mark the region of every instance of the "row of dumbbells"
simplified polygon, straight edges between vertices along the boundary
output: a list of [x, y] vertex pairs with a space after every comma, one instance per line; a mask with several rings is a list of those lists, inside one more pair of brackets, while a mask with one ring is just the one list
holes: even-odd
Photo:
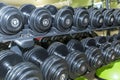
[[0, 3], [0, 23], [0, 33], [6, 35], [12, 35], [16, 34], [22, 30], [23, 29], [30, 29], [35, 32], [38, 33], [48, 33], [51, 29], [56, 30], [59, 32], [64, 32], [68, 31], [73, 30], [73, 29], [78, 31], [79, 30], [84, 30], [89, 27], [92, 28], [99, 28], [104, 27], [119, 26], [120, 24], [120, 10], [116, 9], [110, 9], [112, 10], [107, 9], [103, 9], [89, 8], [90, 9], [83, 8], [79, 8], [73, 9], [72, 7], [66, 6], [60, 9], [57, 9], [55, 6], [51, 5], [47, 5], [41, 8], [36, 8], [34, 5], [30, 4], [22, 5], [19, 9], [12, 6], [7, 5], [3, 3]]
[[81, 41], [81, 42], [77, 40], [71, 40], [66, 44], [61, 43], [59, 42], [55, 42], [48, 46], [47, 51], [46, 49], [42, 47], [37, 45], [29, 49], [25, 50], [21, 49], [22, 53], [23, 53], [22, 56], [10, 50], [2, 51], [0, 53], [0, 79], [3, 80], [45, 80], [61, 80], [74, 79], [85, 74], [97, 69], [113, 61], [118, 59], [120, 55], [120, 42], [118, 41], [107, 42], [112, 38], [102, 37], [97, 37], [95, 38], [88, 38]]
[[95, 37], [98, 35], [94, 32], [90, 32], [92, 33], [86, 32], [82, 33], [73, 34], [65, 35], [55, 36], [40, 38], [36, 38], [35, 40], [36, 44], [40, 45], [45, 48], [46, 48], [51, 44], [54, 42], [57, 42], [66, 43], [70, 40], [72, 39], [76, 39], [80, 41], [80, 40], [90, 37]]

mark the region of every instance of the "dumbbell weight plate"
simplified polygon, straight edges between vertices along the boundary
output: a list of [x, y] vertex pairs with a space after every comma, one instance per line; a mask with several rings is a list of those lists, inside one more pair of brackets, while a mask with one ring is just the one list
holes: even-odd
[[31, 17], [30, 17], [28, 22], [30, 26], [30, 27], [33, 31], [42, 32], [46, 32], [50, 30], [52, 23], [52, 18], [50, 13], [47, 9], [43, 8], [38, 8], [36, 9], [32, 12]]
[[21, 12], [16, 8], [11, 6], [7, 6], [3, 7], [1, 10], [0, 8], [0, 13], [1, 19], [0, 17], [1, 24], [0, 29], [1, 27], [0, 31], [2, 34], [11, 35], [18, 33], [23, 27], [23, 16]]
[[54, 25], [59, 31], [64, 32], [69, 31], [71, 29], [73, 21], [73, 11], [72, 13], [71, 9], [70, 9], [63, 8], [59, 10], [56, 14], [54, 20]]

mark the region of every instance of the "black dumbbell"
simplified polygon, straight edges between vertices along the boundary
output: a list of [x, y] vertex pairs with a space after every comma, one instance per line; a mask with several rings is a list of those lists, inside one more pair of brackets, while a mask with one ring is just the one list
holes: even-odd
[[120, 10], [119, 9], [115, 9], [113, 13], [115, 20], [114, 24], [115, 26], [119, 26], [120, 24]]
[[114, 15], [113, 14], [113, 10], [107, 9], [101, 9], [102, 14], [104, 17], [104, 27], [108, 26], [107, 27], [113, 26], [115, 19]]
[[115, 34], [111, 36], [108, 36], [106, 37], [108, 42], [111, 43], [115, 41], [120, 41], [120, 35], [119, 34]]
[[54, 55], [53, 56], [49, 56], [47, 50], [39, 46], [34, 47], [33, 49], [29, 50], [25, 53], [24, 54], [24, 59], [27, 61], [29, 61], [33, 63], [39, 67], [42, 71], [42, 73], [44, 77], [44, 79], [42, 80], [67, 80], [68, 76], [68, 69], [67, 65], [65, 61], [59, 57]]
[[26, 5], [22, 5], [20, 8], [20, 9], [22, 12], [24, 16], [25, 22], [24, 24], [29, 26], [29, 28], [36, 32], [41, 33], [47, 32], [50, 31], [52, 23], [52, 17], [50, 11], [44, 8], [36, 8], [34, 5], [30, 4], [24, 4]]
[[1, 51], [0, 54], [0, 80], [43, 80], [42, 78], [42, 74], [40, 70], [34, 65], [31, 63], [27, 62], [23, 62], [23, 61], [22, 57], [13, 52], [9, 50], [4, 50], [6, 51]]
[[82, 47], [83, 45], [85, 49], [86, 49], [90, 47], [95, 47], [96, 46], [96, 42], [95, 39], [91, 38], [88, 38], [81, 40]]
[[116, 40], [120, 41], [120, 33], [113, 35], [114, 39], [115, 40]]
[[110, 62], [115, 60], [116, 55], [115, 51], [111, 48], [111, 45], [107, 43], [107, 38], [103, 36], [99, 37], [93, 38], [88, 38], [81, 41], [83, 44], [84, 45], [86, 46], [84, 47], [93, 47], [91, 46], [97, 47], [101, 50], [101, 54], [103, 58], [104, 63], [106, 64]]
[[0, 33], [4, 35], [12, 35], [16, 34], [21, 31], [21, 30], [23, 27], [23, 23], [24, 19], [23, 21], [23, 16], [21, 12], [19, 11], [20, 10], [12, 6], [6, 5], [4, 3], [0, 3]]
[[111, 43], [115, 40], [115, 36], [114, 35], [112, 36], [107, 36], [107, 40], [110, 44]]
[[87, 10], [83, 8], [76, 8], [74, 11], [74, 17], [73, 26], [78, 27], [76, 28], [80, 30], [84, 30], [88, 27], [89, 21], [89, 14]]
[[119, 51], [120, 47], [120, 41], [116, 40], [115, 41], [113, 36], [108, 36], [107, 39], [108, 41], [111, 45], [112, 49], [114, 49], [114, 50], [117, 54], [116, 58], [119, 58], [120, 54], [120, 49]]
[[73, 13], [74, 10], [70, 7], [68, 7], [66, 6], [58, 10], [55, 6], [51, 5], [46, 5], [45, 8], [48, 9], [51, 13], [53, 17], [53, 27], [55, 27], [58, 31], [63, 32], [70, 31], [73, 23], [73, 17], [74, 11]]
[[105, 59], [103, 59], [105, 64], [107, 64], [115, 60], [116, 56], [116, 53], [112, 48], [110, 43], [108, 43], [107, 38], [108, 37], [103, 36], [94, 38], [96, 41], [97, 48], [98, 46], [101, 51], [104, 58]]
[[102, 44], [99, 48], [101, 49], [102, 54], [104, 58], [105, 59], [103, 59], [105, 64], [107, 64], [115, 60], [117, 56], [116, 57], [116, 52], [112, 49], [110, 44], [108, 43], [104, 43], [106, 44]]
[[77, 40], [70, 40], [67, 45], [67, 46], [70, 51], [74, 51], [77, 50], [81, 52], [85, 52], [84, 53], [87, 57], [89, 63], [90, 69], [88, 70], [92, 71], [90, 70], [94, 70], [102, 66], [103, 62], [102, 64], [102, 58], [101, 53], [99, 49], [95, 47], [91, 47], [93, 46], [86, 48], [82, 46], [86, 46], [87, 45], [82, 45], [82, 43], [81, 43]]
[[86, 58], [86, 56], [82, 53], [78, 51], [75, 51], [69, 52], [66, 46], [66, 45], [63, 44], [59, 42], [55, 42], [48, 47], [48, 51], [50, 55], [56, 55], [66, 60], [68, 65], [69, 65], [69, 77], [72, 79], [77, 78], [77, 77], [85, 74], [88, 68]]
[[103, 44], [107, 43], [107, 37], [105, 36], [101, 36], [93, 38], [94, 39], [95, 39], [96, 46], [98, 46], [98, 47]]
[[95, 28], [101, 28], [103, 26], [104, 18], [101, 12], [96, 8], [89, 8], [88, 10], [90, 18], [90, 27]]

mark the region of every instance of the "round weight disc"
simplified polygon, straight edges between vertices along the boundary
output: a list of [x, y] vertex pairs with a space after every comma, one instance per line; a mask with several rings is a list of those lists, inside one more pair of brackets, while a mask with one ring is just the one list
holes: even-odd
[[71, 10], [62, 8], [63, 9], [61, 9], [56, 13], [54, 21], [54, 25], [59, 31], [64, 32], [69, 31], [71, 29], [73, 21], [73, 14]]
[[40, 33], [43, 32], [48, 32], [51, 28], [52, 22], [52, 18], [50, 13], [47, 9], [43, 8], [39, 8], [35, 9], [32, 13], [30, 19], [29, 17], [29, 22], [28, 22], [30, 27], [32, 30]]
[[21, 6], [19, 10], [23, 13], [24, 17], [24, 24], [27, 24], [28, 23], [28, 19], [30, 16], [30, 15], [35, 8], [36, 10], [36, 7], [34, 5], [30, 4], [25, 4]]
[[78, 29], [82, 30], [86, 29], [89, 23], [89, 16], [88, 12], [84, 9], [77, 9], [76, 11], [75, 9], [74, 20], [74, 26], [80, 28]]
[[7, 6], [3, 7], [0, 11], [0, 17], [1, 15], [0, 20], [1, 22], [0, 27], [0, 29], [1, 27], [0, 32], [6, 35], [12, 35], [18, 33], [23, 27], [23, 16], [21, 12], [16, 8], [11, 6]]

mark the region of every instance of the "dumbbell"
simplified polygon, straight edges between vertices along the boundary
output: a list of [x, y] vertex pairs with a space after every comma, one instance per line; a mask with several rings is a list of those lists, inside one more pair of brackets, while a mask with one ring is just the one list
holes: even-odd
[[35, 64], [36, 65], [42, 70], [42, 75], [43, 73], [44, 79], [42, 80], [67, 80], [68, 76], [68, 67], [65, 61], [59, 57], [54, 55], [53, 56], [49, 56], [47, 50], [39, 46], [35, 46], [35, 47], [31, 49], [24, 53], [24, 59], [27, 61], [29, 61]]
[[115, 41], [120, 41], [120, 38], [119, 34], [115, 34], [111, 36], [108, 36], [106, 37], [108, 42], [111, 43]]
[[23, 23], [24, 19], [23, 21], [23, 16], [21, 12], [19, 11], [20, 10], [12, 6], [7, 5], [3, 3], [0, 3], [0, 33], [4, 35], [12, 35], [16, 34], [21, 31], [21, 30], [23, 27]]
[[87, 65], [86, 56], [82, 53], [78, 51], [75, 51], [69, 52], [65, 44], [59, 42], [55, 42], [49, 46], [47, 50], [48, 50], [50, 56], [51, 55], [56, 55], [60, 57], [65, 60], [66, 60], [67, 63], [69, 67], [69, 77], [72, 79], [74, 79], [80, 76], [85, 74], [88, 68]]
[[93, 38], [95, 41], [97, 47], [98, 45], [98, 47], [103, 44], [107, 43], [107, 39], [106, 36], [101, 36]]
[[107, 36], [107, 40], [110, 44], [111, 43], [115, 40], [115, 36], [117, 35], [112, 35], [114, 36]]
[[20, 8], [21, 12], [23, 13], [25, 22], [24, 25], [28, 25], [30, 29], [34, 31], [34, 32], [43, 33], [50, 31], [52, 23], [52, 17], [50, 11], [44, 8], [36, 8], [34, 5], [30, 4], [24, 4], [26, 5], [22, 5]]
[[103, 36], [94, 38], [96, 41], [97, 48], [98, 46], [100, 50], [101, 49], [102, 54], [104, 58], [104, 63], [107, 64], [115, 60], [116, 56], [116, 52], [112, 49], [111, 44], [107, 42], [107, 38]]
[[106, 44], [102, 44], [99, 48], [101, 49], [102, 54], [104, 58], [104, 63], [107, 64], [115, 60], [116, 56], [116, 52], [112, 49], [110, 44], [108, 43], [104, 43]]
[[0, 80], [43, 80], [41, 71], [34, 65], [32, 63], [28, 62], [23, 62], [23, 61], [22, 57], [12, 51], [8, 50], [4, 50], [6, 51], [1, 51], [0, 54]]
[[114, 24], [115, 26], [119, 26], [120, 24], [120, 10], [119, 9], [115, 9], [113, 13], [115, 20]]
[[62, 8], [58, 10], [55, 6], [51, 5], [45, 5], [47, 6], [43, 6], [50, 11], [52, 15], [53, 19], [53, 27], [55, 27], [58, 31], [63, 32], [65, 32], [70, 31], [73, 23], [73, 17], [74, 11], [72, 7], [67, 7], [67, 6]]
[[107, 9], [101, 9], [100, 12], [101, 10], [103, 17], [104, 15], [104, 27], [107, 27], [105, 26], [109, 27], [113, 26], [115, 19], [114, 15], [113, 14], [113, 10]]
[[99, 49], [95, 47], [91, 47], [93, 46], [86, 48], [82, 46], [86, 46], [85, 45], [81, 45], [83, 44], [77, 40], [73, 39], [71, 40], [67, 43], [67, 46], [70, 51], [74, 51], [77, 50], [81, 52], [85, 52], [84, 53], [87, 57], [90, 68], [89, 67], [90, 72], [92, 70], [94, 70], [102, 66], [103, 62], [102, 63], [102, 58], [101, 53]]
[[87, 10], [83, 8], [76, 8], [74, 11], [74, 17], [73, 26], [78, 27], [76, 28], [80, 30], [84, 30], [88, 27], [89, 21], [89, 14]]
[[113, 36], [108, 36], [110, 37], [107, 37], [108, 42], [111, 44], [112, 49], [114, 49], [114, 51], [115, 51], [117, 56], [115, 57], [118, 58], [120, 57], [120, 41], [116, 40], [114, 40]]
[[90, 27], [93, 28], [101, 28], [103, 26], [104, 18], [101, 12], [96, 8], [89, 8], [88, 10], [90, 18]]
[[114, 40], [116, 40], [120, 41], [120, 33], [113, 35]]

